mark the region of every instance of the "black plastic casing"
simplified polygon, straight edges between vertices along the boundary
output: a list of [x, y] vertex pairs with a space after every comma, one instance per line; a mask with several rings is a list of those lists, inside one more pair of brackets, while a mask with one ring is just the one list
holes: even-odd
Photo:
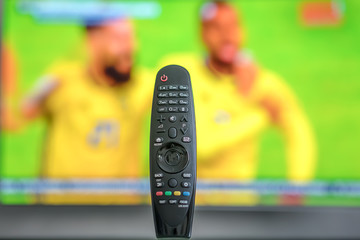
[[[190, 75], [186, 69], [177, 65], [169, 65], [159, 70], [157, 74], [155, 83], [152, 108], [150, 142], [150, 176], [151, 194], [153, 214], [156, 234], [157, 238], [190, 238], [191, 234], [194, 210], [195, 203], [196, 181], [196, 160], [197, 156], [196, 149], [196, 132], [194, 106]], [[174, 98], [159, 98], [158, 94], [164, 91], [159, 91], [159, 86], [166, 86], [188, 86], [188, 90], [184, 91], [165, 91], [167, 92], [186, 92], [190, 95], [186, 98], [189, 104], [185, 105], [188, 109], [188, 112], [166, 112], [158, 113], [159, 105], [157, 101], [167, 99], [176, 99]], [[172, 148], [174, 145], [181, 146], [186, 150], [188, 161], [184, 169], [175, 173], [170, 173], [163, 170], [159, 165], [157, 159], [160, 153]], [[190, 196], [156, 196], [156, 191], [170, 192], [179, 191], [182, 193], [186, 191], [190, 192]], [[172, 199], [175, 200], [188, 200], [188, 206], [180, 204], [169, 204], [168, 201]], [[177, 128], [177, 137], [173, 138], [169, 137], [168, 129], [172, 127]], [[168, 180], [174, 178], [180, 183], [173, 188], [168, 185]], [[191, 187], [185, 189], [181, 185], [182, 181], [191, 182]], [[184, 136], [191, 138], [191, 142], [188, 143], [181, 141]], [[169, 116], [176, 116], [177, 122], [169, 122]], [[159, 124], [163, 124], [163, 128], [166, 132], [159, 132]], [[186, 125], [187, 130], [185, 134], [179, 129]], [[163, 174], [161, 180], [155, 178], [155, 174]], [[184, 179], [183, 173], [191, 174], [190, 178]], [[165, 185], [159, 188], [155, 185], [160, 181]], [[156, 138], [163, 138], [163, 143], [157, 143]], [[185, 114], [188, 121], [180, 121]], [[158, 120], [161, 116], [166, 119], [161, 123]], [[159, 204], [159, 200], [166, 200], [166, 204]], [[162, 80], [166, 77], [166, 82]], [[171, 105], [162, 105], [168, 107]], [[183, 98], [175, 98], [179, 100]]]

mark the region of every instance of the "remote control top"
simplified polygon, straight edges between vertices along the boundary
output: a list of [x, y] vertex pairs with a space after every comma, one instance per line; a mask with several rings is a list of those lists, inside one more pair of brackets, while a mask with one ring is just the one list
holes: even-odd
[[152, 109], [151, 124], [150, 147], [150, 173], [151, 193], [152, 203], [156, 234], [158, 238], [167, 237], [184, 237], [189, 238], [191, 234], [192, 221], [194, 208], [196, 180], [196, 134], [193, 98], [190, 76], [187, 70], [181, 66], [173, 65], [169, 65], [159, 70], [156, 78]]

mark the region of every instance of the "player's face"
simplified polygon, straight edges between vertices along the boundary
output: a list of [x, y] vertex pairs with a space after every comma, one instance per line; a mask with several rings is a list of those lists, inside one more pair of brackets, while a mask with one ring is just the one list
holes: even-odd
[[104, 65], [110, 67], [114, 67], [118, 72], [122, 74], [129, 74], [133, 65], [133, 58], [135, 45], [135, 41], [133, 29], [131, 22], [127, 20], [116, 20], [118, 21], [113, 21], [103, 26], [101, 33], [102, 43], [102, 53], [103, 57]]
[[133, 64], [134, 53], [135, 49], [135, 38], [132, 23], [128, 20], [121, 19], [117, 20], [113, 20], [105, 23], [102, 26], [92, 30], [88, 35], [90, 50], [91, 61], [93, 62], [106, 78], [108, 85], [114, 85], [128, 81], [130, 79], [130, 75]]
[[202, 28], [202, 34], [203, 40], [211, 56], [216, 60], [224, 64], [231, 64], [235, 60], [238, 48], [241, 43], [239, 26], [236, 12], [231, 8], [227, 6], [218, 6], [214, 16], [207, 20], [204, 20]]

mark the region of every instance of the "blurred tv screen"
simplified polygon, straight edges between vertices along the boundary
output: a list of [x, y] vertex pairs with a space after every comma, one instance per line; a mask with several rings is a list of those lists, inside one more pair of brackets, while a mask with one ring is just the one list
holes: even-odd
[[[198, 176], [196, 201], [198, 205], [247, 205], [360, 206], [360, 24], [360, 5], [358, 0], [293, 1], [275, 0], [240, 0], [224, 2], [189, 1], [77, 1], [73, 0], [51, 1], [12, 0], [3, 2], [1, 52], [1, 107], [0, 204], [149, 204], [149, 145], [150, 113], [156, 71], [167, 64], [178, 64], [187, 68], [192, 78], [197, 126]], [[233, 67], [226, 73], [227, 62]]]

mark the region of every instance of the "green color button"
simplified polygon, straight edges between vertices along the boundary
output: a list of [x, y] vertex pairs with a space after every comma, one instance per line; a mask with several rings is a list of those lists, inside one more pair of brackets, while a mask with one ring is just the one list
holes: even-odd
[[170, 191], [166, 191], [165, 194], [167, 196], [171, 196], [172, 194], [172, 192]]

